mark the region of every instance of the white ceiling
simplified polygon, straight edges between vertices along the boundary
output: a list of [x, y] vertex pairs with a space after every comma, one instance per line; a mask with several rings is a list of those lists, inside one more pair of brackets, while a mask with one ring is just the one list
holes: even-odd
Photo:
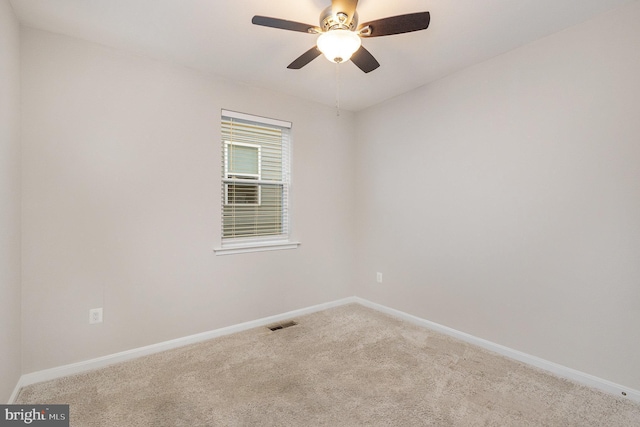
[[363, 45], [380, 61], [381, 67], [366, 75], [349, 62], [337, 66], [320, 56], [301, 70], [286, 69], [289, 63], [314, 45], [317, 36], [251, 25], [252, 15], [263, 15], [317, 25], [320, 12], [331, 4], [328, 0], [10, 0], [23, 25], [72, 36], [156, 58], [167, 60], [259, 87], [266, 88], [334, 106], [336, 97], [336, 75], [339, 74], [341, 108], [356, 111], [408, 91], [461, 69], [592, 18], [603, 12], [637, 0], [395, 0], [360, 0], [357, 9], [361, 22], [418, 11], [431, 11], [431, 22], [429, 30], [364, 40]]

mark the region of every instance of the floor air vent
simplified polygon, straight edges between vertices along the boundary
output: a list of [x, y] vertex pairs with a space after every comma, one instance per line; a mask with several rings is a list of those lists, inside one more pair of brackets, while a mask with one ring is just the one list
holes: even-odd
[[293, 321], [286, 321], [288, 322], [279, 323], [268, 327], [271, 331], [275, 331], [287, 328], [293, 326], [297, 325], [297, 322]]

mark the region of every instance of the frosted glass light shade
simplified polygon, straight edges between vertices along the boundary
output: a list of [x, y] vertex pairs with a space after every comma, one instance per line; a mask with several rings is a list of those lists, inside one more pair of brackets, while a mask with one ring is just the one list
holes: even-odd
[[348, 61], [352, 55], [354, 53], [361, 47], [361, 38], [353, 31], [337, 29], [339, 30], [332, 30], [321, 34], [317, 41], [317, 47], [324, 55], [328, 59], [333, 62], [338, 63]]

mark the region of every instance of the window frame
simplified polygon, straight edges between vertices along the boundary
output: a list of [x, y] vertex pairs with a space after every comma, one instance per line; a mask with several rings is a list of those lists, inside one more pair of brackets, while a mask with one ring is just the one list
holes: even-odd
[[[297, 248], [301, 243], [291, 239], [292, 225], [292, 213], [290, 204], [292, 187], [291, 183], [292, 149], [292, 123], [284, 121], [222, 109], [220, 118], [221, 128], [227, 119], [236, 120], [260, 126], [283, 128], [284, 130], [281, 148], [282, 176], [280, 181], [265, 179], [263, 173], [264, 146], [245, 142], [240, 142], [221, 138], [223, 147], [220, 151], [222, 156], [222, 169], [221, 216], [219, 246], [213, 248], [216, 255], [226, 255], [242, 253], [292, 249]], [[263, 203], [262, 190], [262, 185], [282, 185], [283, 199], [281, 208], [282, 233], [259, 236], [246, 236], [224, 237], [224, 214], [225, 206], [259, 206]], [[257, 185], [259, 190], [259, 204], [228, 204], [228, 186], [231, 175], [235, 175], [229, 171], [228, 156], [229, 144], [244, 146], [258, 147], [258, 158], [259, 175], [256, 180], [252, 174], [234, 174], [247, 176], [252, 175], [250, 181], [239, 178], [235, 178], [241, 184]], [[222, 128], [220, 134], [223, 135]]]

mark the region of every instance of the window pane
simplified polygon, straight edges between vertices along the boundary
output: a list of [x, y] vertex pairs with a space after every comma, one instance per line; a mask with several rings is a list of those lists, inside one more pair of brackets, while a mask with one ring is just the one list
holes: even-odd
[[[259, 187], [261, 203], [252, 205], [237, 203], [233, 205], [229, 204], [223, 207], [223, 237], [227, 238], [234, 237], [249, 237], [265, 235], [279, 235], [283, 233], [283, 190], [281, 185], [262, 185], [250, 186], [248, 185], [244, 187]], [[235, 185], [236, 188], [241, 186]]]
[[229, 173], [238, 174], [248, 174], [259, 175], [259, 148], [239, 145], [235, 144], [229, 144], [228, 149], [228, 157]]
[[256, 205], [260, 203], [259, 192], [259, 185], [231, 184], [227, 184], [227, 204], [252, 204]]

